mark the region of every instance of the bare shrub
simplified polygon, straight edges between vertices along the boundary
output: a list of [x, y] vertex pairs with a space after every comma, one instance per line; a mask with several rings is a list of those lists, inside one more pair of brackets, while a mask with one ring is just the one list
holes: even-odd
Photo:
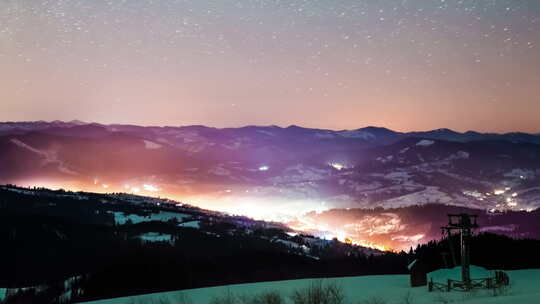
[[341, 304], [345, 303], [345, 295], [343, 290], [342, 287], [341, 287], [334, 283], [326, 284], [325, 288], [329, 302], [327, 303], [332, 304]]
[[257, 302], [252, 304], [284, 304], [284, 300], [282, 296], [277, 291], [274, 291], [270, 292], [265, 292], [259, 295], [259, 298]]
[[283, 298], [279, 292], [275, 291], [268, 291], [270, 292], [265, 292], [252, 296], [246, 296], [240, 297], [240, 301], [238, 301], [242, 304], [284, 304], [285, 302]]
[[220, 296], [215, 296], [210, 302], [210, 304], [238, 304], [240, 300], [237, 296], [235, 296], [229, 289], [227, 292]]
[[469, 301], [471, 300], [479, 297], [482, 296], [482, 292], [485, 290], [474, 288], [465, 292], [464, 292], [461, 298], [462, 301]]
[[446, 304], [451, 303], [452, 301], [442, 294], [439, 294], [435, 299], [435, 300], [437, 303]]
[[507, 284], [509, 285], [501, 285], [493, 289], [493, 296], [506, 296], [511, 295], [512, 291], [512, 284]]
[[190, 297], [189, 297], [183, 293], [180, 293], [176, 295], [173, 302], [175, 304], [193, 304], [193, 302]]
[[168, 297], [162, 296], [162, 297], [144, 300], [136, 298], [132, 298], [127, 301], [127, 304], [193, 304], [193, 301], [186, 295], [182, 293], [175, 295], [173, 300], [172, 300]]
[[292, 300], [294, 304], [345, 304], [345, 295], [342, 288], [334, 283], [324, 284], [320, 280], [314, 282], [306, 288], [295, 290], [291, 296], [291, 300]]
[[405, 294], [404, 294], [400, 302], [400, 304], [413, 304], [413, 297], [410, 291], [409, 291]]
[[[242, 295], [244, 296], [237, 295], [228, 290], [221, 295], [215, 296], [211, 299], [210, 304], [285, 304], [285, 300], [278, 291], [267, 291], [252, 296]], [[168, 299], [163, 297], [159, 298], [155, 298], [148, 301], [143, 301], [135, 299], [132, 299], [127, 303], [132, 304], [143, 304], [141, 303], [150, 304], [193, 304], [192, 299], [183, 293], [179, 293], [172, 299]], [[334, 304], [334, 302], [328, 302], [328, 304]]]
[[376, 296], [369, 298], [360, 302], [359, 304], [386, 304], [387, 302], [387, 301], [380, 297]]
[[[128, 304], [138, 304], [138, 301], [136, 299], [132, 298], [131, 298], [125, 303]], [[0, 303], [2, 303], [1, 301]]]
[[163, 297], [157, 299], [153, 299], [151, 302], [151, 304], [171, 304], [169, 300]]

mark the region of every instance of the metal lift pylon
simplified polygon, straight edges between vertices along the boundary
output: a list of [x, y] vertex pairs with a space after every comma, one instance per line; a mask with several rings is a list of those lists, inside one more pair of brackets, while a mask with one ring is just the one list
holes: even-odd
[[[449, 221], [447, 226], [440, 227], [447, 236], [450, 242], [452, 242], [451, 238], [453, 230], [457, 230], [460, 234], [461, 268], [462, 281], [464, 285], [463, 288], [468, 291], [472, 288], [470, 272], [470, 256], [469, 241], [472, 234], [472, 230], [478, 227], [477, 220], [477, 215], [472, 215], [461, 213], [463, 214], [448, 214]], [[454, 260], [453, 246], [451, 244], [450, 250]]]

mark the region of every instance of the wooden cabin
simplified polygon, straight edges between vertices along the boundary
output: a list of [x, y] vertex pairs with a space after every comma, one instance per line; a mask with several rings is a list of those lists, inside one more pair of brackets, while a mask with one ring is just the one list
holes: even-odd
[[410, 274], [410, 277], [411, 287], [426, 286], [427, 284], [427, 265], [421, 261], [417, 259], [415, 259], [408, 265], [408, 269]]

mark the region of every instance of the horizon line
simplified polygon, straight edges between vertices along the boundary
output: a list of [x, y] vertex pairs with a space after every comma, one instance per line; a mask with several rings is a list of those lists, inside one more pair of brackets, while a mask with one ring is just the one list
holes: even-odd
[[232, 127], [220, 127], [202, 124], [170, 125], [145, 124], [129, 123], [106, 123], [93, 121], [93, 122], [82, 121], [78, 119], [66, 120], [61, 120], [57, 119], [48, 121], [46, 120], [10, 121], [0, 121], [0, 124], [34, 123], [57, 123], [87, 125], [91, 125], [112, 126], [116, 125], [125, 126], [132, 126], [152, 128], [168, 128], [203, 127], [221, 130], [226, 129], [237, 129], [249, 127], [275, 127], [283, 129], [294, 127], [305, 129], [319, 130], [339, 132], [348, 131], [354, 131], [372, 128], [384, 129], [396, 133], [400, 133], [404, 134], [409, 133], [415, 133], [439, 131], [447, 131], [462, 134], [473, 132], [483, 134], [503, 135], [519, 133], [538, 136], [540, 134], [540, 130], [537, 132], [529, 132], [520, 130], [514, 131], [499, 132], [470, 130], [464, 131], [457, 131], [453, 129], [444, 127], [431, 129], [417, 130], [400, 131], [381, 126], [373, 125], [369, 125], [362, 127], [350, 129], [338, 129], [315, 127], [309, 127], [304, 125], [292, 124], [286, 125], [273, 124], [267, 125], [249, 124]]

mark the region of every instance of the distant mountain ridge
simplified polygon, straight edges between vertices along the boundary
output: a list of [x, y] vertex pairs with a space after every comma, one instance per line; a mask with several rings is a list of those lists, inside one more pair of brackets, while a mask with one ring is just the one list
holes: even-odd
[[306, 128], [295, 125], [291, 125], [287, 127], [271, 126], [255, 126], [251, 125], [237, 128], [218, 128], [201, 125], [175, 126], [141, 126], [129, 124], [110, 124], [88, 123], [77, 120], [73, 120], [68, 122], [56, 120], [51, 122], [41, 121], [17, 122], [0, 122], [0, 134], [8, 132], [43, 131], [47, 133], [52, 132], [59, 128], [64, 129], [70, 129], [70, 131], [77, 131], [74, 127], [80, 127], [78, 130], [84, 130], [86, 126], [96, 128], [101, 127], [109, 131], [137, 132], [143, 130], [189, 130], [207, 132], [211, 131], [227, 133], [236, 131], [257, 130], [273, 130], [275, 131], [318, 136], [322, 139], [328, 139], [336, 137], [351, 138], [360, 139], [368, 141], [384, 141], [392, 139], [396, 140], [411, 137], [420, 137], [424, 138], [463, 142], [483, 140], [503, 140], [513, 142], [533, 143], [540, 144], [540, 134], [533, 134], [522, 132], [494, 133], [483, 133], [470, 130], [466, 132], [459, 132], [444, 128], [426, 131], [397, 132], [383, 127], [370, 126], [351, 130], [335, 130], [312, 128]]
[[[402, 133], [374, 126], [352, 130], [329, 130], [298, 127], [248, 126], [237, 128], [215, 128], [198, 125], [181, 127], [147, 127], [132, 125], [49, 121], [0, 123], [0, 183], [12, 183], [28, 186], [36, 185], [77, 189], [99, 192], [122, 192], [192, 198], [207, 207], [241, 213], [250, 212], [250, 216], [267, 218], [266, 210], [281, 219], [294, 213], [335, 208], [389, 208], [436, 203], [491, 210], [534, 210], [540, 206], [540, 135], [521, 133], [496, 134], [472, 132], [459, 133], [447, 129]], [[250, 209], [240, 207], [248, 203], [254, 207]]]

